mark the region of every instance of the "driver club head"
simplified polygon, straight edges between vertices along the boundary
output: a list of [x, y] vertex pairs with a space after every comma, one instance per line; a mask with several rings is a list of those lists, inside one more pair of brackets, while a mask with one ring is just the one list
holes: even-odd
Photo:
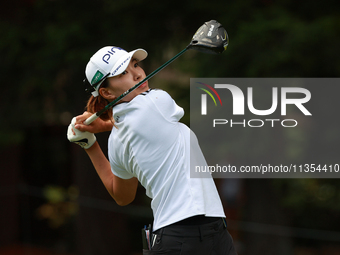
[[213, 20], [204, 23], [197, 31], [193, 37], [192, 40], [186, 49], [192, 49], [203, 52], [208, 53], [215, 54], [222, 53], [227, 48], [229, 41], [228, 35], [226, 31], [220, 23], [215, 20]]

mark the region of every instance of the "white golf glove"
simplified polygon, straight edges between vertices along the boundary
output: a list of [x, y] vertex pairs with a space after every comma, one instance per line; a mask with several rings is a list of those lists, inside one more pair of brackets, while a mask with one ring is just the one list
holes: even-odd
[[[68, 126], [67, 137], [69, 141], [77, 144], [83, 148], [86, 149], [90, 148], [95, 142], [96, 140], [96, 138], [94, 134], [86, 131], [84, 132], [81, 131], [76, 129], [75, 126], [76, 119], [75, 116], [72, 120], [70, 125]], [[73, 128], [73, 132], [72, 130]]]

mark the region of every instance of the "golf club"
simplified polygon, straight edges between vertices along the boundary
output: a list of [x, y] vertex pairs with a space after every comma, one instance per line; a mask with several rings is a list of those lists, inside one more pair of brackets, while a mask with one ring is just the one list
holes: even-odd
[[[183, 54], [189, 49], [200, 51], [206, 53], [215, 54], [222, 53], [227, 48], [229, 40], [228, 35], [226, 31], [218, 21], [212, 20], [204, 23], [197, 31], [194, 35], [189, 45], [175, 56], [147, 76], [141, 81], [137, 84], [125, 92], [113, 101], [111, 102], [102, 109], [85, 120], [84, 124], [88, 125], [98, 118], [99, 116], [117, 103], [130, 93], [152, 77], [171, 63], [176, 59]], [[108, 76], [105, 76], [100, 82]]]

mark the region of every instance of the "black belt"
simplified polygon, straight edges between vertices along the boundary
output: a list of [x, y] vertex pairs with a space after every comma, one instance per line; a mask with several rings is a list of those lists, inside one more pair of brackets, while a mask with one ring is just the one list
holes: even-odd
[[[227, 228], [225, 222], [223, 218], [213, 217], [204, 217], [209, 219], [202, 219], [202, 217], [194, 216], [179, 222], [170, 225], [157, 230], [154, 233], [157, 238], [156, 241], [161, 239], [163, 235], [171, 236], [188, 237], [201, 237], [201, 239], [206, 236], [213, 235]], [[192, 220], [197, 222], [193, 225], [183, 225], [182, 222], [191, 224]], [[201, 220], [206, 221], [210, 221], [210, 223], [196, 223]]]
[[194, 225], [198, 225], [211, 223], [222, 219], [219, 217], [207, 217], [203, 215], [195, 215], [197, 216], [190, 217], [175, 223], [171, 224], [172, 225], [187, 226]]

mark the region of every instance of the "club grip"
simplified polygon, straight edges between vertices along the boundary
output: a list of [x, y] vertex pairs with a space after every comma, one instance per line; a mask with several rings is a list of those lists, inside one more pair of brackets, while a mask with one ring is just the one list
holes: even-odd
[[96, 120], [98, 117], [100, 117], [95, 114], [93, 114], [93, 115], [86, 119], [84, 122], [85, 125], [89, 125], [95, 120]]

